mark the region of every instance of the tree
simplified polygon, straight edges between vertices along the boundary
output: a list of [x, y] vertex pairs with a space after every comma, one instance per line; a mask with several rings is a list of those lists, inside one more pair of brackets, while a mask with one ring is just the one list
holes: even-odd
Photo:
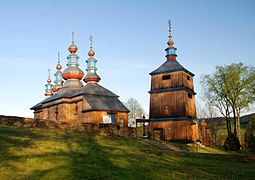
[[233, 118], [234, 130], [234, 134], [239, 140], [241, 139], [240, 134], [240, 116], [243, 111], [249, 109], [250, 105], [254, 103], [255, 99], [255, 71], [254, 67], [250, 66], [245, 66], [241, 63], [237, 63], [239, 64], [234, 64], [221, 66], [217, 66], [216, 70], [213, 74], [205, 75], [203, 77], [202, 82], [204, 94], [209, 104], [217, 108], [220, 112], [225, 118], [228, 132], [228, 136], [231, 134], [230, 115], [232, 114]]
[[225, 83], [225, 90], [227, 94], [233, 113], [234, 123], [234, 132], [235, 136], [239, 138], [239, 140], [241, 139], [240, 126], [240, 121], [241, 111], [249, 109], [250, 105], [255, 101], [254, 87], [255, 81], [255, 68], [251, 66], [245, 66], [241, 63], [237, 64], [233, 64], [224, 67], [226, 70], [227, 81]]
[[231, 133], [230, 114], [231, 113], [230, 109], [230, 105], [228, 101], [228, 99], [224, 91], [224, 82], [226, 78], [222, 68], [220, 67], [216, 67], [216, 72], [213, 74], [209, 75], [205, 75], [203, 76], [201, 81], [203, 93], [203, 95], [208, 104], [217, 108], [222, 116], [225, 117], [226, 122], [226, 126], [228, 134], [228, 137]]
[[129, 115], [129, 118], [130, 120], [134, 120], [138, 118], [142, 118], [143, 115], [147, 115], [146, 114], [144, 110], [141, 106], [139, 102], [135, 99], [134, 98], [130, 98], [125, 104], [126, 106], [129, 110], [130, 111], [128, 115]]

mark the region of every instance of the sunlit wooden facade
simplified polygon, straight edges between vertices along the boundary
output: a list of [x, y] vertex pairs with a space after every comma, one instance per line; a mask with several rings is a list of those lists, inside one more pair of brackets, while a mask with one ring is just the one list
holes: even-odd
[[198, 127], [196, 121], [194, 121], [196, 117], [195, 96], [193, 80], [194, 74], [189, 71], [182, 66], [176, 59], [176, 49], [173, 45], [174, 43], [172, 39], [171, 30], [170, 33], [166, 57], [166, 61], [158, 68], [154, 71], [150, 73], [151, 77], [150, 102], [150, 110], [149, 114], [150, 124], [150, 129], [154, 138], [158, 138], [166, 140], [173, 140], [196, 141], [198, 138]]

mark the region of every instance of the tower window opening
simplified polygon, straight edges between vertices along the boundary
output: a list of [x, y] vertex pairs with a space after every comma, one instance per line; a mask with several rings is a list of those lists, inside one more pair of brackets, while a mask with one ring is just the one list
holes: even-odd
[[187, 76], [187, 80], [190, 80], [190, 76]]
[[58, 106], [56, 106], [55, 113], [56, 117], [55, 117], [57, 121], [58, 119]]
[[162, 80], [166, 80], [171, 79], [171, 76], [169, 75], [164, 75], [162, 78]]
[[73, 114], [77, 115], [78, 113], [78, 103], [75, 103], [75, 113]]
[[192, 98], [192, 94], [190, 93], [188, 93], [188, 98]]

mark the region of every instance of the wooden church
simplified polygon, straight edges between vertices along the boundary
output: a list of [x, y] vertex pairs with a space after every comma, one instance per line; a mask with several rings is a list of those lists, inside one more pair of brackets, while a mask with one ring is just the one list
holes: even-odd
[[[58, 55], [58, 63], [56, 67], [54, 86], [51, 84], [50, 73], [47, 82], [45, 95], [47, 98], [41, 102], [32, 107], [31, 110], [34, 110], [34, 119], [42, 119], [59, 121], [69, 123], [87, 123], [101, 125], [118, 125], [121, 127], [128, 127], [128, 114], [129, 110], [120, 102], [117, 95], [97, 83], [101, 80], [101, 79], [96, 72], [97, 71], [96, 64], [97, 61], [94, 57], [95, 53], [92, 47], [92, 36], [90, 39], [90, 49], [88, 53], [89, 58], [86, 60], [87, 64], [87, 72], [84, 78], [84, 73], [79, 67], [78, 61], [79, 57], [76, 53], [78, 48], [74, 43], [74, 38], [68, 49], [70, 53], [67, 58], [68, 60], [67, 67], [62, 74], [61, 70], [62, 68]], [[84, 86], [81, 81], [83, 77], [86, 84]]]
[[177, 56], [176, 51], [177, 49], [173, 46], [174, 42], [172, 36], [171, 28], [171, 24], [169, 20], [169, 39], [167, 43], [169, 46], [165, 49], [166, 53], [166, 61], [157, 69], [150, 73], [151, 77], [151, 90], [149, 91], [150, 97], [150, 109], [149, 113], [150, 123], [150, 129], [154, 138], [159, 138], [165, 140], [195, 141], [199, 139], [198, 134], [198, 126], [195, 120], [196, 118], [195, 95], [193, 81], [194, 74], [188, 70], [183, 67], [176, 59]]

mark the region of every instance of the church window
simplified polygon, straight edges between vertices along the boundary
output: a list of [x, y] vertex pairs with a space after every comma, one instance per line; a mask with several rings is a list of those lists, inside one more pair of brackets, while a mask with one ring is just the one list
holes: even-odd
[[187, 76], [187, 80], [190, 80], [190, 76]]
[[75, 109], [74, 114], [77, 115], [78, 113], [78, 103], [75, 103]]
[[163, 77], [162, 75], [162, 80], [167, 80], [171, 78], [171, 76], [169, 75], [164, 75]]
[[47, 111], [47, 115], [48, 115], [47, 119], [50, 119], [50, 108], [48, 107]]
[[192, 94], [190, 93], [188, 93], [188, 97], [191, 98], [192, 98]]
[[55, 110], [56, 120], [58, 120], [58, 107], [57, 105]]

